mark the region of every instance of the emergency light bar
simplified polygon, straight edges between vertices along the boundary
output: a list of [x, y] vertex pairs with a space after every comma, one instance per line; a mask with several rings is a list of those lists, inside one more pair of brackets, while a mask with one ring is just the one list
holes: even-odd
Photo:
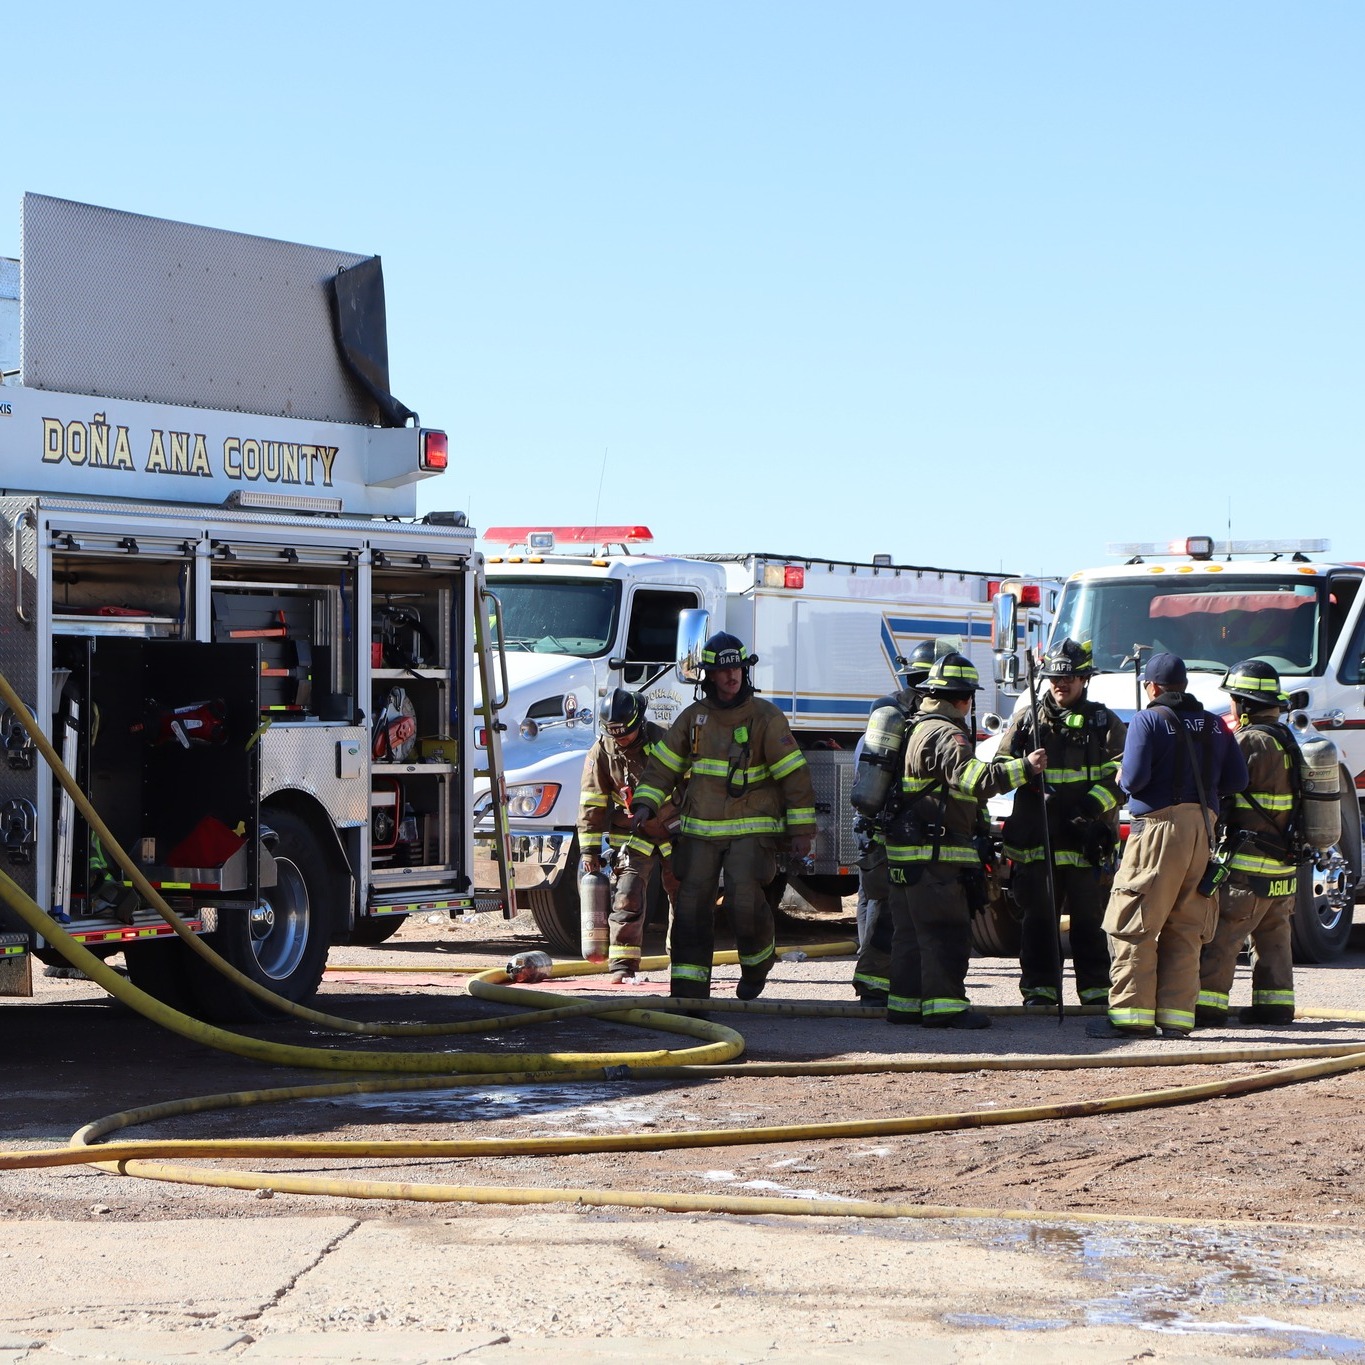
[[1166, 542], [1112, 542], [1107, 545], [1107, 553], [1115, 555], [1162, 556], [1178, 556], [1185, 555], [1197, 560], [1207, 560], [1215, 555], [1248, 554], [1277, 555], [1322, 553], [1328, 550], [1330, 542], [1324, 539], [1284, 540], [1256, 540], [1216, 541], [1206, 536], [1195, 536]]
[[279, 510], [297, 512], [340, 513], [343, 509], [343, 500], [337, 497], [308, 496], [262, 492], [251, 490], [240, 489], [232, 491], [225, 500], [225, 506], [237, 509]]
[[490, 527], [482, 535], [487, 543], [511, 545], [524, 545], [537, 553], [552, 552], [557, 544], [592, 546], [612, 544], [648, 544], [654, 539], [648, 526], [636, 525], [614, 525], [610, 526], [504, 527]]

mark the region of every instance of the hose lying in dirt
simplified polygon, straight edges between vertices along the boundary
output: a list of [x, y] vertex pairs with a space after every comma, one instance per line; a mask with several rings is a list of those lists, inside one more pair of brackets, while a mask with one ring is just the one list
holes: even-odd
[[[143, 895], [193, 950], [252, 995], [290, 1015], [335, 1031], [383, 1036], [441, 1036], [591, 1015], [706, 1040], [703, 1046], [676, 1051], [520, 1054], [356, 1052], [264, 1042], [195, 1020], [138, 989], [77, 942], [0, 869], [0, 898], [79, 970], [143, 1016], [193, 1041], [259, 1061], [329, 1070], [414, 1073], [402, 1078], [203, 1097], [123, 1112], [83, 1127], [64, 1150], [0, 1153], [0, 1170], [87, 1163], [118, 1173], [183, 1183], [346, 1197], [517, 1204], [568, 1203], [719, 1212], [879, 1217], [1021, 1217], [1029, 1220], [1183, 1222], [1198, 1221], [866, 1203], [857, 1201], [457, 1186], [329, 1179], [272, 1172], [228, 1171], [166, 1165], [146, 1158], [160, 1156], [352, 1157], [383, 1156], [451, 1157], [673, 1149], [923, 1133], [1121, 1112], [1243, 1094], [1365, 1067], [1365, 1044], [1213, 1050], [1126, 1059], [1135, 1066], [1317, 1058], [1249, 1076], [1104, 1099], [1011, 1109], [768, 1128], [566, 1138], [483, 1139], [460, 1142], [154, 1141], [95, 1144], [109, 1132], [170, 1116], [291, 1099], [473, 1084], [521, 1084], [535, 1079], [568, 1082], [641, 1076], [687, 1080], [725, 1075], [868, 1074], [891, 1070], [1072, 1069], [1113, 1066], [1111, 1057], [998, 1058], [991, 1057], [726, 1067], [744, 1049], [742, 1036], [718, 1023], [667, 1013], [696, 1002], [662, 1000], [651, 1010], [610, 1001], [563, 1005], [557, 996], [506, 986], [505, 972], [483, 972], [470, 985], [472, 996], [543, 1007], [530, 1013], [444, 1025], [369, 1025], [332, 1016], [281, 999], [219, 958], [166, 904], [108, 830], [2, 674], [0, 697], [11, 706], [78, 809]], [[852, 1006], [791, 1006], [783, 1002], [706, 1002], [706, 1010], [876, 1017], [877, 1012]], [[559, 964], [556, 977], [601, 970], [588, 964]], [[1328, 1017], [1365, 1021], [1365, 1014], [1343, 1012]], [[846, 950], [850, 945], [832, 945], [806, 954]]]

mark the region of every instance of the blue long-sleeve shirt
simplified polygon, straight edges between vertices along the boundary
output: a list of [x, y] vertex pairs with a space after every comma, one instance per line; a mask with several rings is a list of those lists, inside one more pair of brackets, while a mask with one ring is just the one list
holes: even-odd
[[1206, 796], [1216, 816], [1220, 799], [1243, 790], [1249, 781], [1245, 761], [1233, 736], [1218, 718], [1203, 710], [1193, 699], [1188, 698], [1174, 706], [1162, 699], [1135, 716], [1129, 725], [1122, 759], [1121, 784], [1129, 796], [1129, 811], [1137, 816], [1177, 804], [1200, 801], [1189, 751], [1172, 722], [1172, 711], [1185, 726], [1204, 784]]

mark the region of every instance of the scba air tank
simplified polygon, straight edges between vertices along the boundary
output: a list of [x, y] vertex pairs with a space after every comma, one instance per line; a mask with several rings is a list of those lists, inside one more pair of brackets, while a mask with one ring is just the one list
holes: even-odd
[[881, 813], [898, 773], [899, 761], [906, 731], [907, 719], [904, 711], [894, 698], [884, 697], [875, 702], [869, 716], [850, 798], [851, 804], [862, 814], [873, 817]]
[[1340, 761], [1337, 745], [1314, 729], [1296, 733], [1299, 752], [1299, 773], [1302, 801], [1298, 832], [1304, 842], [1318, 851], [1329, 849], [1338, 843], [1341, 837], [1340, 778]]
[[598, 963], [605, 961], [608, 955], [611, 884], [609, 876], [603, 871], [585, 873], [580, 882], [580, 947], [583, 958], [589, 962]]

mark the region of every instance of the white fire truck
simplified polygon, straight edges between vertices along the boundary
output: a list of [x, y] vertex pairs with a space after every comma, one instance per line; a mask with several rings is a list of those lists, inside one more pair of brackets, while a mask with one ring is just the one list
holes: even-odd
[[[117, 839], [176, 910], [238, 968], [293, 1001], [316, 990], [332, 942], [381, 942], [413, 910], [472, 910], [473, 671], [489, 660], [477, 637], [482, 569], [473, 531], [458, 512], [415, 519], [416, 483], [446, 468], [446, 435], [426, 428], [390, 394], [380, 260], [26, 195], [20, 264], [0, 271], [8, 306], [0, 315], [0, 469], [3, 473], [0, 668]], [[44, 765], [13, 710], [0, 719], [0, 843], [9, 873], [88, 948], [124, 952], [131, 979], [161, 997], [216, 1018], [254, 1013], [252, 999], [203, 966], [140, 899]], [[0, 909], [0, 992], [29, 994], [32, 954], [52, 961], [52, 949]]]
[[[1217, 542], [1206, 536], [1169, 542], [1110, 544], [1110, 554], [1129, 556], [1125, 565], [1081, 570], [1067, 578], [1051, 629], [1051, 640], [1090, 640], [1096, 669], [1088, 694], [1127, 720], [1143, 705], [1139, 683], [1140, 664], [1152, 651], [1169, 650], [1186, 660], [1192, 693], [1212, 712], [1227, 714], [1230, 702], [1219, 686], [1229, 666], [1246, 658], [1261, 658], [1277, 668], [1299, 722], [1325, 732], [1340, 748], [1343, 838], [1336, 851], [1300, 877], [1300, 905], [1293, 919], [1294, 947], [1299, 961], [1332, 961], [1345, 950], [1353, 923], [1353, 906], [1361, 870], [1361, 793], [1365, 788], [1365, 595], [1360, 591], [1365, 565], [1308, 560], [1329, 548], [1324, 540]], [[996, 676], [1009, 691], [1018, 691], [1021, 679], [1010, 600], [1004, 594], [998, 599]]]
[[[489, 591], [495, 596], [509, 682], [504, 758], [518, 893], [555, 949], [578, 951], [577, 818], [583, 762], [596, 734], [598, 701], [611, 687], [628, 687], [648, 695], [650, 716], [666, 726], [692, 698], [692, 687], [677, 680], [680, 615], [690, 611], [693, 632], [731, 630], [759, 657], [752, 674], [760, 694], [783, 710], [812, 766], [819, 825], [812, 859], [793, 881], [817, 905], [856, 889], [856, 849], [849, 798], [853, 777], [853, 750], [874, 699], [897, 688], [897, 660], [925, 640], [945, 637], [975, 660], [988, 687], [981, 711], [998, 704], [991, 688], [991, 602], [1003, 575], [891, 563], [890, 555], [855, 564], [813, 557], [754, 553], [660, 556], [645, 551], [652, 538], [644, 526], [495, 528], [484, 534], [489, 543], [511, 547], [508, 555], [488, 557]], [[1039, 586], [1023, 590], [1036, 631], [1042, 619]], [[492, 804], [486, 790], [479, 798], [479, 813], [488, 820]], [[476, 880], [480, 889], [491, 882], [491, 868]]]

